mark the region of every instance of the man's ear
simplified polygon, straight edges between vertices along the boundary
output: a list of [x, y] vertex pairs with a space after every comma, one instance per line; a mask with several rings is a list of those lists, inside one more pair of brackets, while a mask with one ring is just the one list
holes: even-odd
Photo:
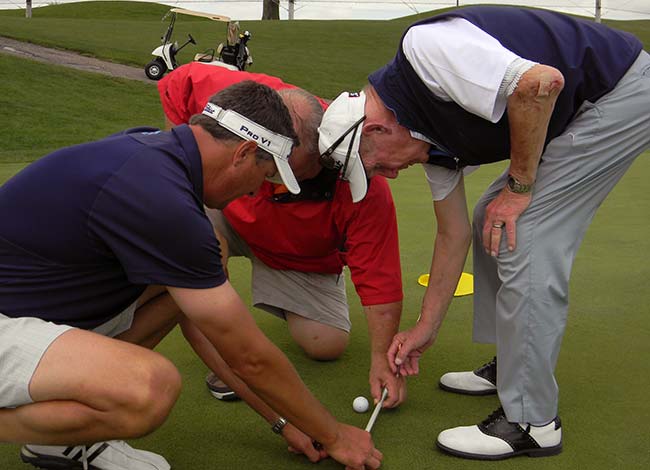
[[386, 126], [380, 123], [376, 122], [364, 122], [362, 129], [362, 134], [366, 135], [379, 134], [385, 134], [390, 133], [390, 129]]
[[233, 156], [233, 162], [234, 166], [238, 166], [245, 163], [249, 159], [256, 159], [257, 143], [253, 141], [246, 140], [237, 145], [235, 152]]

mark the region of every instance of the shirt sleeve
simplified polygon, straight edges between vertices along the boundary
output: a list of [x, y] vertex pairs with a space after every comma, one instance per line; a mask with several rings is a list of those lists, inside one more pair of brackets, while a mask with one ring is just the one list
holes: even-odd
[[[149, 149], [140, 151], [106, 182], [94, 204], [89, 218], [88, 227], [99, 248], [114, 256], [124, 270], [130, 282], [137, 284], [158, 284], [189, 288], [208, 288], [223, 284], [226, 279], [221, 263], [220, 249], [211, 225], [182, 168], [156, 151]], [[163, 165], [163, 170], [151, 171], [154, 167]]]
[[347, 212], [345, 235], [346, 262], [350, 270], [352, 281], [363, 306], [402, 301], [403, 296], [398, 234], [395, 208], [389, 186], [385, 178], [377, 176], [371, 180], [367, 196], [357, 204], [352, 204], [350, 198], [350, 206], [354, 212]]
[[423, 166], [428, 184], [429, 184], [433, 201], [440, 201], [445, 199], [453, 190], [457, 185], [461, 179], [462, 171], [449, 169], [444, 167], [425, 163]]
[[157, 84], [161, 103], [165, 115], [170, 121], [176, 125], [187, 123], [193, 114], [190, 108], [193, 90], [193, 83], [190, 74], [190, 67], [182, 66], [163, 77]]
[[503, 115], [507, 102], [507, 96], [499, 91], [508, 67], [518, 56], [501, 45], [499, 41], [465, 19], [453, 18], [434, 23], [415, 26], [406, 33], [402, 43], [404, 54], [416, 73], [436, 96], [447, 101], [453, 101], [469, 112], [496, 123]]
[[[205, 105], [213, 95], [227, 87], [245, 80], [251, 80], [266, 85], [275, 90], [290, 89], [296, 88], [296, 86], [285, 82], [280, 78], [264, 74], [230, 70], [226, 68], [198, 62], [193, 62], [179, 67], [161, 79], [158, 83], [158, 89], [163, 110], [168, 119], [177, 125], [187, 123], [192, 115], [202, 112]], [[322, 107], [327, 108], [327, 103], [322, 99], [317, 97]]]

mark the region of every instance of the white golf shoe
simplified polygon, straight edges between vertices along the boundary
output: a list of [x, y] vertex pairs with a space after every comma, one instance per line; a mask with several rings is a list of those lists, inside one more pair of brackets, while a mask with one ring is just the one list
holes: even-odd
[[533, 457], [539, 457], [559, 454], [562, 449], [562, 432], [560, 419], [557, 417], [549, 423], [543, 426], [534, 426], [524, 423], [514, 423], [508, 422], [503, 409], [499, 408], [480, 424], [472, 426], [464, 426], [448, 429], [441, 432], [437, 439], [437, 446], [442, 450], [455, 456], [472, 459], [487, 460], [499, 460], [519, 455], [527, 455]]
[[70, 470], [74, 469], [103, 470], [171, 470], [170, 465], [163, 457], [154, 453], [133, 448], [123, 441], [108, 441], [94, 444], [90, 446], [47, 446], [27, 444], [21, 448], [21, 458], [23, 462], [31, 464], [38, 468], [47, 469]]
[[496, 356], [493, 360], [487, 363], [473, 371], [459, 372], [452, 372], [444, 374], [439, 381], [439, 387], [444, 390], [455, 393], [470, 395], [488, 395], [497, 393], [497, 388], [496, 384], [497, 376]]

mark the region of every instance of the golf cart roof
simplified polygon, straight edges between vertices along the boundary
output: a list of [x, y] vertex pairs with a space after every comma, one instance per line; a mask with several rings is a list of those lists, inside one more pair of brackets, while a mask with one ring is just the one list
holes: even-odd
[[172, 12], [182, 14], [207, 18], [212, 20], [219, 21], [229, 22], [230, 18], [226, 16], [220, 15], [201, 12], [179, 8], [173, 8], [169, 11]]

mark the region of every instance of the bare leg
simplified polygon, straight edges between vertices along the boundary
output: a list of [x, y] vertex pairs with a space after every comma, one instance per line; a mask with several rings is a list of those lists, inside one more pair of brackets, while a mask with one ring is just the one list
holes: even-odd
[[349, 333], [338, 328], [318, 322], [290, 312], [285, 312], [289, 330], [292, 337], [296, 342], [311, 359], [327, 361], [339, 358], [345, 350], [349, 342]]
[[7, 442], [64, 445], [84, 444], [112, 439], [142, 436], [159, 427], [166, 418], [180, 391], [180, 377], [174, 366], [161, 355], [144, 348], [89, 332], [75, 329], [65, 333], [55, 340], [44, 355], [32, 378], [29, 390], [35, 403], [16, 408], [0, 410], [0, 442]]
[[30, 393], [35, 403], [12, 409], [0, 409], [0, 442], [30, 442], [42, 444], [65, 445], [82, 444], [118, 438], [122, 439], [144, 435], [160, 426], [170, 411], [180, 392], [180, 376], [172, 364], [162, 356], [151, 351], [178, 322], [180, 311], [164, 288], [160, 286], [149, 286], [138, 300], [132, 328], [117, 337], [120, 341], [82, 330], [68, 331], [55, 340], [44, 355], [30, 382]]
[[115, 338], [132, 343], [151, 349], [155, 348], [160, 341], [178, 324], [181, 312], [171, 297], [163, 286], [149, 286], [138, 300], [137, 307], [131, 328]]

